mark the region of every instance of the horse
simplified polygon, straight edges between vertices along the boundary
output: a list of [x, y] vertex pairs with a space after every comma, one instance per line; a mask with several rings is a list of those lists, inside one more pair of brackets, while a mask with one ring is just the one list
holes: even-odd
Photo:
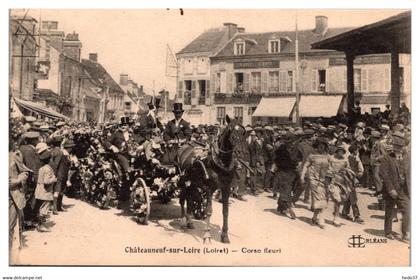
[[[206, 204], [204, 218], [206, 224], [202, 242], [211, 241], [210, 228], [210, 220], [212, 213], [212, 200], [213, 194], [217, 189], [221, 189], [223, 210], [223, 224], [221, 238], [221, 243], [230, 243], [228, 232], [228, 221], [229, 199], [232, 182], [238, 162], [234, 155], [235, 147], [245, 135], [245, 128], [235, 120], [231, 120], [227, 114], [225, 118], [227, 124], [222, 130], [216, 139], [211, 143], [204, 156], [200, 156], [200, 147], [190, 144], [185, 144], [180, 147], [177, 152], [176, 159], [177, 164], [184, 173], [183, 187], [189, 194], [193, 194], [200, 187], [204, 192]], [[188, 228], [193, 228], [191, 215], [193, 203], [193, 195], [188, 195], [186, 196], [187, 204], [187, 209], [186, 222]], [[183, 203], [181, 204], [182, 217], [184, 215]]]

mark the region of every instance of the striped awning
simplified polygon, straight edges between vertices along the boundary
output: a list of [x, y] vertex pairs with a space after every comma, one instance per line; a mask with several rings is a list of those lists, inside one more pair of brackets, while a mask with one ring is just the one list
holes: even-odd
[[40, 115], [44, 117], [47, 117], [53, 119], [59, 119], [64, 120], [69, 119], [68, 117], [57, 112], [49, 108], [42, 104], [30, 101], [24, 100], [17, 98], [13, 98], [13, 99], [17, 106], [24, 109]]
[[276, 97], [274, 98], [262, 97], [257, 107], [252, 116], [255, 117], [290, 117], [292, 111], [296, 101], [295, 97]]

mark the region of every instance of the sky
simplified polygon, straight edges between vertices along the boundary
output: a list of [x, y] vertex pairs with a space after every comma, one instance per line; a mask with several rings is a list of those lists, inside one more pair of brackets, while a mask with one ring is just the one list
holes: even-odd
[[310, 29], [315, 27], [315, 16], [320, 15], [328, 16], [328, 27], [359, 27], [398, 14], [404, 10], [295, 10], [275, 9], [259, 10], [249, 9], [245, 10], [219, 9], [183, 9], [183, 16], [179, 9], [155, 9], [97, 10], [88, 9], [76, 10], [67, 9], [53, 10], [42, 10], [32, 9], [27, 14], [38, 20], [53, 20], [58, 21], [58, 28], [68, 33], [77, 32], [82, 43], [82, 58], [88, 58], [89, 53], [98, 53], [98, 60], [117, 82], [121, 73], [127, 73], [132, 80], [143, 86], [147, 93], [152, 93], [154, 83], [156, 92], [163, 88], [167, 88], [173, 97], [175, 93], [176, 82], [174, 78], [165, 78], [165, 61], [167, 45], [176, 53], [207, 29], [222, 26], [224, 22], [233, 22], [246, 29], [246, 32], [256, 32], [290, 30], [294, 30], [297, 17], [298, 29]]

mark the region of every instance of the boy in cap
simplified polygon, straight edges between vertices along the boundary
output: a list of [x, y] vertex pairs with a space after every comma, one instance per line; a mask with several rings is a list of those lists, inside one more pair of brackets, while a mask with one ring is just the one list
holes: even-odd
[[57, 180], [52, 169], [50, 165], [51, 151], [49, 150], [47, 145], [39, 148], [39, 157], [43, 165], [39, 170], [37, 185], [35, 191], [35, 198], [34, 211], [37, 218], [38, 225], [36, 229], [40, 232], [49, 232], [50, 230], [45, 226], [47, 217], [46, 209], [47, 209], [53, 199], [53, 185]]

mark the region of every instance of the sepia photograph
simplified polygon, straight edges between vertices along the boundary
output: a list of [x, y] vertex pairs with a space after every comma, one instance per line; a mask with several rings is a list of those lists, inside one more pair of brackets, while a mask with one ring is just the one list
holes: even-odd
[[183, 8], [131, 9], [20, 9], [8, 9], [9, 71], [8, 234], [8, 266], [198, 266], [407, 267], [411, 266], [411, 87], [412, 77], [411, 46], [411, 9], [199, 9]]

